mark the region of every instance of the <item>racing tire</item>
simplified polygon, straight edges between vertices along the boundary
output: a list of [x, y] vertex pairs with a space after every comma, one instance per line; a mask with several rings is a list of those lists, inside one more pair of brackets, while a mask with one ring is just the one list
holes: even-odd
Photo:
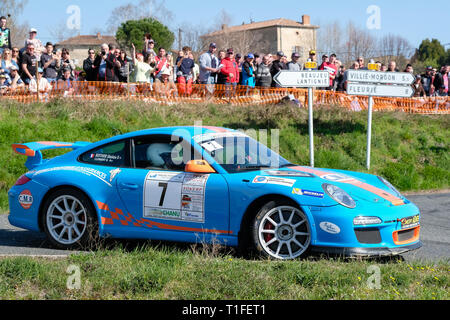
[[254, 246], [254, 250], [259, 256], [272, 259], [283, 260], [290, 260], [299, 258], [306, 255], [310, 245], [311, 237], [310, 225], [307, 217], [299, 207], [288, 201], [284, 200], [277, 200], [269, 202], [262, 206], [254, 219], [252, 230], [252, 241]]
[[70, 250], [77, 249], [84, 249], [93, 246], [98, 238], [98, 224], [95, 212], [95, 209], [87, 196], [81, 192], [77, 190], [69, 188], [64, 188], [53, 192], [46, 200], [43, 206], [41, 215], [43, 228], [51, 244], [60, 249]]

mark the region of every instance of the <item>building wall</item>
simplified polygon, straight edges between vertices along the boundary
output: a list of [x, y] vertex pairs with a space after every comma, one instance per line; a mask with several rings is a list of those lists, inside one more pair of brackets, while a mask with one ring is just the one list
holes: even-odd
[[316, 29], [310, 28], [300, 28], [280, 27], [280, 43], [279, 47], [281, 51], [283, 51], [288, 58], [289, 61], [292, 53], [296, 51], [300, 54], [300, 62], [305, 63], [309, 55], [309, 51], [312, 49], [316, 49]]

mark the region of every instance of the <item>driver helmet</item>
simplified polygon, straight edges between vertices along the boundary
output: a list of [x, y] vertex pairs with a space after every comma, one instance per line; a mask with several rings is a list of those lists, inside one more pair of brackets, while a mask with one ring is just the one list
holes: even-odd
[[147, 159], [151, 162], [153, 166], [163, 167], [166, 163], [167, 156], [169, 159], [172, 151], [172, 145], [165, 143], [154, 143], [149, 146], [147, 150]]

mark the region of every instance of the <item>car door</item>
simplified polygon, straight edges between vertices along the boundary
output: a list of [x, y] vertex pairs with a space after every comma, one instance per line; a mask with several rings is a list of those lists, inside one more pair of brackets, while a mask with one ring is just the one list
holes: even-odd
[[[228, 234], [229, 226], [229, 206], [228, 185], [224, 178], [219, 173], [207, 174], [184, 172], [185, 163], [192, 158], [201, 159], [194, 151], [190, 143], [181, 139], [172, 142], [173, 137], [168, 135], [148, 135], [131, 138], [131, 167], [123, 170], [117, 178], [117, 184], [118, 192], [127, 210], [137, 223], [148, 227], [149, 232], [167, 231], [180, 232], [213, 232], [218, 231]], [[190, 148], [192, 156], [186, 159], [186, 148]]]

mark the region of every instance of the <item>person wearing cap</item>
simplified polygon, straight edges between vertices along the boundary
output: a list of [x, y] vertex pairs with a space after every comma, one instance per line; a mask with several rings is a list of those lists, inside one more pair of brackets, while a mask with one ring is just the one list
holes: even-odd
[[178, 96], [178, 91], [177, 87], [174, 82], [170, 80], [171, 73], [169, 69], [165, 68], [162, 72], [161, 70], [161, 76], [160, 81], [157, 82], [156, 81], [154, 85], [155, 93], [159, 94], [159, 95], [167, 97], [168, 96]]
[[219, 70], [219, 61], [215, 54], [217, 47], [215, 43], [210, 43], [208, 51], [200, 55], [199, 60], [199, 66], [200, 70], [199, 77], [199, 82], [202, 84], [216, 84], [216, 74]]
[[245, 85], [251, 88], [255, 88], [255, 75], [253, 63], [254, 57], [253, 53], [249, 53], [246, 57], [246, 58], [242, 65], [242, 85]]
[[15, 66], [11, 66], [9, 70], [9, 76], [7, 76], [7, 78], [8, 86], [13, 90], [14, 90], [18, 87], [22, 87], [25, 85], [19, 74], [19, 68]]
[[278, 72], [282, 70], [287, 70], [287, 68], [286, 64], [283, 63], [282, 60], [285, 55], [284, 55], [283, 51], [278, 51], [276, 55], [276, 61], [275, 59], [272, 63], [271, 69], [272, 83], [272, 87], [279, 87], [279, 86], [273, 79]]
[[151, 35], [147, 33], [144, 37], [144, 47], [143, 51], [144, 59], [145, 61], [147, 59], [148, 55], [152, 54], [155, 56], [157, 55], [154, 49], [155, 45], [155, 41], [152, 39]]
[[299, 63], [299, 59], [300, 57], [299, 53], [295, 52], [293, 52], [291, 57], [291, 61], [287, 63], [288, 70], [293, 71], [301, 71], [302, 69], [301, 63]]
[[55, 82], [56, 82], [58, 76], [58, 72], [60, 68], [60, 64], [61, 60], [60, 57], [53, 53], [53, 49], [54, 47], [52, 43], [51, 42], [47, 42], [46, 47], [46, 52], [41, 55], [40, 64], [44, 70], [44, 76], [50, 83]]
[[40, 40], [36, 38], [37, 34], [37, 29], [33, 28], [32, 27], [29, 31], [29, 38], [25, 40], [25, 49], [29, 44], [33, 44], [34, 48], [34, 52], [39, 62], [40, 60], [41, 53], [45, 51], [45, 48]]
[[226, 95], [228, 96], [232, 95], [236, 86], [240, 82], [239, 73], [239, 69], [238, 64], [234, 56], [234, 50], [231, 48], [229, 48], [226, 53], [226, 56], [223, 60], [222, 58], [220, 72], [224, 76], [225, 80], [225, 84], [227, 87], [226, 91]]
[[314, 50], [310, 50], [309, 53], [309, 58], [311, 62], [316, 62], [316, 51]]
[[8, 90], [7, 76], [4, 74], [0, 74], [0, 94], [5, 94]]
[[415, 81], [414, 81], [413, 85], [412, 85], [415, 91], [413, 97], [421, 97], [426, 96], [426, 93], [424, 89], [421, 81], [421, 77], [420, 75], [416, 75], [415, 77]]
[[433, 81], [433, 74], [432, 76], [433, 67], [431, 66], [427, 66], [424, 74], [421, 75], [421, 79], [422, 85], [424, 89], [425, 90], [426, 96], [430, 96], [431, 92], [435, 91], [434, 90]]
[[5, 49], [12, 49], [11, 34], [11, 33], [10, 29], [6, 27], [7, 23], [7, 19], [5, 16], [1, 16], [3, 17], [0, 17], [0, 54], [2, 54]]
[[32, 78], [29, 84], [29, 90], [34, 93], [37, 92], [38, 88], [37, 82], [39, 81], [39, 91], [41, 92], [45, 92], [49, 91], [52, 87], [51, 85], [46, 78], [43, 77], [44, 70], [42, 68], [38, 68], [38, 73], [37, 71], [36, 77]]

